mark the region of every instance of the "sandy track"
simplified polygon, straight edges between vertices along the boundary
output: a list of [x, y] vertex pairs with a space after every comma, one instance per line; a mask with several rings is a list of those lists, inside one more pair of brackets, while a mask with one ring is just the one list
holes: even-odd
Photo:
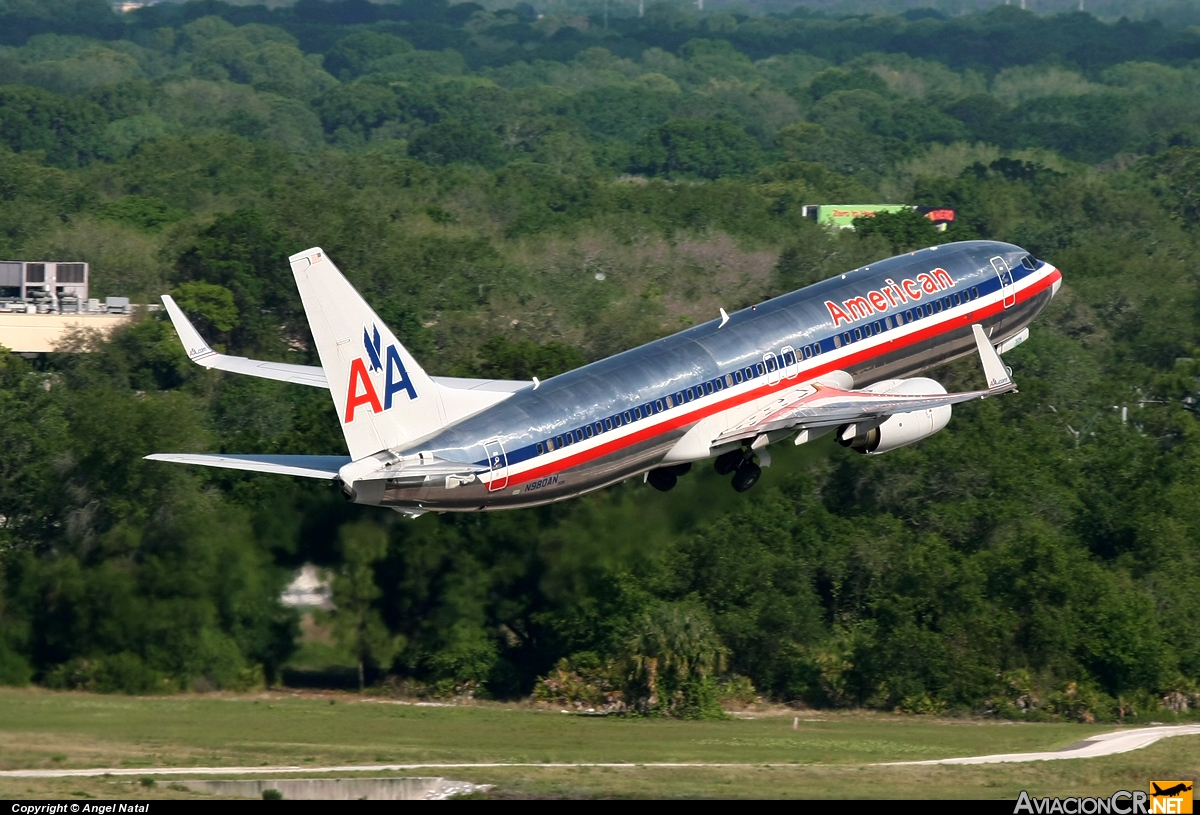
[[1200, 735], [1200, 725], [1181, 725], [1177, 726], [1164, 726], [1124, 730], [1092, 737], [1057, 751], [1007, 754], [919, 761], [891, 762], [878, 766], [973, 764], [987, 764], [1042, 761], [1100, 757], [1128, 752], [1146, 747], [1164, 738], [1183, 735]]

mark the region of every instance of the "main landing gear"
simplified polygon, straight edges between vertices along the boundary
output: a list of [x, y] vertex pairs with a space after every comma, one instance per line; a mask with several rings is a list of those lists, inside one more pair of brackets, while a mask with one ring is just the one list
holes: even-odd
[[658, 491], [667, 492], [676, 486], [678, 477], [684, 475], [689, 472], [692, 466], [691, 462], [652, 470], [647, 475], [647, 482]]
[[714, 466], [717, 473], [721, 475], [733, 473], [732, 486], [736, 492], [745, 492], [755, 485], [761, 476], [761, 468], [751, 459], [752, 453], [747, 449], [738, 449], [723, 454], [715, 459]]

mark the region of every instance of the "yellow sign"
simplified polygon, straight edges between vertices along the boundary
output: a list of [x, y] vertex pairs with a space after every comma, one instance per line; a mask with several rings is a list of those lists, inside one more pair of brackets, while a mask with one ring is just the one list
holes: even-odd
[[1149, 789], [1149, 815], [1190, 815], [1193, 811], [1193, 793], [1194, 781], [1152, 781]]

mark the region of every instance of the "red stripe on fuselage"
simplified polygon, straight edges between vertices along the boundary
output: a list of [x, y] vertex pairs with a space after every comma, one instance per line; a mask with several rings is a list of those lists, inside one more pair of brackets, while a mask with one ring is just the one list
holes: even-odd
[[[509, 476], [508, 486], [517, 485], [549, 475], [561, 473], [577, 466], [678, 428], [693, 424], [707, 417], [785, 389], [793, 387], [801, 381], [809, 381], [822, 375], [914, 344], [954, 329], [970, 325], [1005, 310], [1002, 296], [995, 303], [910, 333], [904, 336], [802, 371], [791, 379], [781, 378], [775, 385], [765, 385], [664, 421], [551, 463]], [[1017, 293], [1016, 305], [1037, 295], [1061, 279], [1061, 272], [1055, 268], [1053, 274]]]

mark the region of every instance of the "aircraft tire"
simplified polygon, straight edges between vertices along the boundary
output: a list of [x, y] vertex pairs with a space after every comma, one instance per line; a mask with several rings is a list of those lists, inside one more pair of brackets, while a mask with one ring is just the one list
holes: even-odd
[[650, 471], [647, 480], [650, 485], [660, 492], [668, 492], [676, 486], [677, 480], [676, 474], [670, 469], [658, 469]]
[[733, 477], [732, 482], [733, 489], [739, 493], [747, 491], [755, 485], [761, 476], [761, 468], [757, 465], [747, 459], [737, 469]]
[[714, 463], [714, 468], [719, 475], [727, 475], [735, 471], [738, 467], [745, 459], [743, 451], [739, 449], [727, 452], [717, 457]]
[[671, 470], [677, 477], [685, 475], [692, 469], [692, 462], [687, 462], [681, 464], [675, 465]]

